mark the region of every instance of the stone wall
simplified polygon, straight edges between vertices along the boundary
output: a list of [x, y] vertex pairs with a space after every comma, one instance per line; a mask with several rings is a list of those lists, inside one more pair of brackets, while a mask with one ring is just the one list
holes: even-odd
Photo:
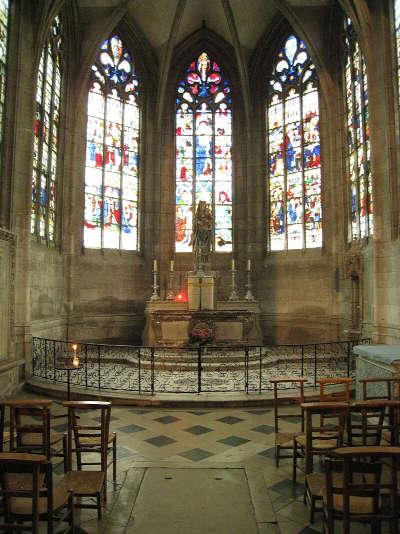
[[[399, 185], [399, 119], [390, 2], [341, 1], [329, 26], [319, 10], [282, 7], [280, 22], [271, 24], [253, 54], [246, 50], [245, 62], [224, 39], [203, 28], [181, 43], [174, 42], [161, 50], [154, 50], [144, 35], [137, 33], [134, 19], [117, 10], [86, 8], [86, 19], [69, 12], [65, 97], [62, 118], [63, 132], [60, 140], [59, 213], [57, 241], [54, 247], [32, 240], [29, 232], [32, 158], [32, 132], [35, 84], [25, 81], [35, 79], [41, 49], [56, 3], [44, 2], [34, 8], [29, 0], [14, 3], [10, 41], [10, 62], [3, 153], [0, 221], [17, 240], [0, 238], [0, 358], [12, 367], [0, 369], [0, 381], [16, 384], [24, 374], [22, 362], [30, 360], [30, 336], [63, 337], [75, 340], [115, 340], [139, 342], [144, 325], [144, 306], [152, 291], [152, 258], [158, 258], [161, 271], [161, 295], [165, 295], [169, 260], [175, 258], [175, 288], [184, 289], [186, 272], [193, 267], [190, 254], [174, 255], [174, 190], [175, 186], [174, 95], [177, 77], [192, 48], [204, 40], [211, 52], [217, 51], [235, 86], [234, 131], [234, 214], [235, 258], [239, 266], [240, 293], [245, 293], [245, 261], [251, 257], [253, 291], [259, 303], [265, 343], [294, 343], [342, 339], [357, 334], [373, 337], [374, 341], [391, 343], [400, 340], [400, 253], [398, 225]], [[82, 241], [87, 85], [88, 75], [100, 38], [115, 28], [121, 30], [137, 62], [137, 67], [144, 84], [141, 142], [141, 223], [140, 250], [136, 252], [84, 250]], [[266, 79], [271, 70], [274, 55], [287, 31], [295, 31], [307, 41], [321, 81], [321, 145], [323, 169], [324, 245], [322, 249], [273, 253], [267, 252], [265, 141], [264, 109]], [[375, 237], [359, 243], [348, 243], [349, 201], [343, 154], [346, 140], [339, 48], [342, 7], [352, 16], [366, 57], [369, 74], [370, 119], [375, 205]], [[212, 257], [212, 267], [218, 274], [218, 299], [230, 296], [230, 254]], [[355, 325], [354, 277], [358, 277], [360, 325]], [[57, 2], [68, 7], [70, 2]]]

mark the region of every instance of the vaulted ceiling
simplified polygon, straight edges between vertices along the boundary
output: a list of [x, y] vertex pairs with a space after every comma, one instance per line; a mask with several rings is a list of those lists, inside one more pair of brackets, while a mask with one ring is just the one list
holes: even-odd
[[135, 21], [138, 28], [152, 47], [155, 53], [159, 55], [168, 43], [174, 46], [204, 25], [230, 43], [236, 49], [240, 47], [245, 57], [249, 57], [260, 39], [276, 16], [281, 13], [283, 15], [292, 14], [295, 18], [310, 12], [322, 12], [334, 4], [336, 0], [77, 0], [79, 18], [81, 22], [90, 24], [90, 21], [99, 17], [111, 17], [116, 10], [121, 12], [122, 18], [126, 12]]

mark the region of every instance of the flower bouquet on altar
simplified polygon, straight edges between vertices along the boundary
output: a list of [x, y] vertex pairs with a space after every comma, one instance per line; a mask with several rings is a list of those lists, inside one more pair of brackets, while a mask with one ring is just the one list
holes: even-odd
[[195, 323], [190, 331], [189, 336], [189, 344], [192, 346], [203, 346], [207, 344], [211, 344], [214, 340], [214, 334], [212, 325], [203, 321]]

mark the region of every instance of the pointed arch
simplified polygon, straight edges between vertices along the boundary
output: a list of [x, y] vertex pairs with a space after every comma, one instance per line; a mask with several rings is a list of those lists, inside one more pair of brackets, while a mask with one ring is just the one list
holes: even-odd
[[273, 251], [322, 247], [321, 166], [319, 124], [319, 100], [318, 79], [314, 65], [308, 53], [305, 43], [292, 33], [286, 37], [274, 63], [273, 71], [268, 83], [267, 107], [266, 112], [268, 159], [269, 164], [268, 183], [269, 213], [268, 217], [269, 239], [269, 249]]
[[88, 248], [138, 250], [139, 246], [138, 230], [139, 226], [139, 143], [140, 121], [140, 86], [132, 56], [118, 34], [114, 33], [100, 45], [96, 61], [92, 64], [90, 86], [88, 96], [88, 114], [86, 147], [85, 192], [84, 246]]
[[346, 168], [350, 192], [351, 205], [349, 236], [349, 240], [358, 240], [373, 235], [373, 198], [370, 154], [368, 95], [368, 85], [366, 65], [363, 53], [350, 17], [345, 17], [343, 25], [344, 38], [344, 53], [343, 84], [345, 93], [347, 142], [346, 151]]
[[192, 248], [192, 229], [194, 214], [201, 200], [209, 205], [213, 216], [212, 228], [213, 232], [212, 249], [217, 252], [231, 252], [233, 243], [232, 220], [232, 108], [231, 87], [221, 65], [204, 49], [199, 55], [193, 57], [177, 87], [176, 106], [176, 195], [175, 246], [176, 252], [190, 252]]
[[58, 157], [59, 127], [63, 72], [63, 24], [61, 15], [57, 15], [52, 22], [40, 57], [36, 89], [33, 152], [32, 192], [31, 233], [39, 239], [49, 243], [54, 243], [56, 226], [57, 169]]

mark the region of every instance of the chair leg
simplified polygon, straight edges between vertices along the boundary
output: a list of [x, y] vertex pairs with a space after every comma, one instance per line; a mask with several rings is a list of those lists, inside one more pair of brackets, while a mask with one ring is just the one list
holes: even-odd
[[63, 460], [64, 474], [68, 472], [68, 455], [67, 440], [67, 436], [68, 435], [64, 434], [63, 439]]
[[297, 475], [297, 444], [295, 439], [294, 438], [293, 445], [293, 452], [292, 475], [292, 479], [293, 483], [296, 483]]
[[113, 441], [113, 453], [112, 451], [113, 457], [113, 483], [116, 484], [117, 468], [116, 470], [117, 456], [117, 449], [116, 440], [116, 436], [115, 434]]
[[97, 504], [97, 512], [98, 520], [101, 520], [102, 518], [102, 499], [101, 492], [100, 492], [96, 494]]
[[72, 493], [69, 495], [68, 502], [68, 508], [69, 512], [68, 517], [69, 531], [73, 534], [75, 533], [75, 510], [74, 497]]

